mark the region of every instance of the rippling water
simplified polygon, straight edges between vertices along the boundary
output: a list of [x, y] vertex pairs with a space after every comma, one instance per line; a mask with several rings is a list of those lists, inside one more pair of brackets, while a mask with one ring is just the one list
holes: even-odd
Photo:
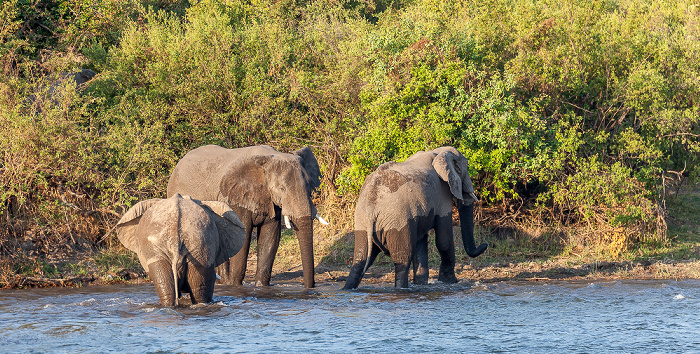
[[295, 286], [277, 285], [267, 289], [217, 286], [213, 304], [173, 309], [161, 308], [152, 284], [56, 289], [0, 290], [0, 352], [262, 352], [345, 352], [349, 351], [414, 352], [550, 352], [561, 350], [584, 352], [612, 351], [617, 352], [700, 352], [700, 280], [682, 281], [543, 282], [507, 282], [488, 284], [431, 285], [402, 291], [389, 288], [365, 286], [354, 292], [339, 291], [343, 284], [323, 284], [310, 292]]

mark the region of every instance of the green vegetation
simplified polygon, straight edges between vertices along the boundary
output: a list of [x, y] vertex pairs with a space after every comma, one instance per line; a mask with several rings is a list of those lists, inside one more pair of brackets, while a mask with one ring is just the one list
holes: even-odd
[[[164, 1], [6, 0], [0, 6], [0, 254], [53, 253], [52, 244], [76, 244], [76, 237], [98, 247], [118, 245], [113, 236], [104, 237], [125, 209], [142, 199], [163, 196], [168, 176], [178, 159], [192, 148], [210, 143], [233, 147], [267, 143], [285, 152], [306, 145], [312, 146], [325, 176], [316, 202], [336, 226], [326, 230], [326, 242], [350, 230], [355, 199], [365, 177], [382, 162], [405, 159], [416, 151], [453, 144], [469, 159], [471, 176], [482, 202], [479, 213], [480, 235], [504, 251], [524, 257], [591, 254], [597, 257], [622, 257], [632, 251], [647, 255], [674, 242], [698, 243], [698, 229], [667, 229], [666, 190], [682, 179], [696, 178], [700, 146], [700, 61], [700, 10], [694, 2], [650, 0], [553, 1], [515, 0], [461, 1], [410, 0], [400, 1], [216, 0]], [[67, 80], [49, 93], [49, 83], [80, 67], [98, 72], [83, 91]], [[692, 218], [698, 210], [681, 208], [672, 217]]]

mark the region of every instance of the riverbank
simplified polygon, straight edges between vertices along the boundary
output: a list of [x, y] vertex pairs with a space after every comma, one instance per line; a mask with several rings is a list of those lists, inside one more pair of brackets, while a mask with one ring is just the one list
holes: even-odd
[[[519, 261], [513, 261], [503, 257], [490, 257], [486, 259], [470, 259], [459, 252], [455, 271], [458, 279], [463, 282], [476, 282], [487, 283], [516, 280], [530, 281], [565, 280], [646, 279], [700, 279], [700, 257], [692, 257], [700, 251], [700, 246], [694, 245], [691, 253], [677, 253], [679, 258], [627, 260], [587, 260], [573, 256], [548, 259], [538, 259]], [[36, 259], [34, 266], [55, 270], [48, 272], [49, 276], [36, 276], [29, 272], [22, 274], [3, 274], [0, 288], [13, 288], [104, 285], [130, 283], [136, 284], [150, 282], [134, 255], [125, 250], [101, 252], [86, 252], [74, 255], [78, 258], [52, 262]], [[316, 282], [321, 283], [338, 283], [339, 288], [344, 284], [350, 268], [349, 264], [330, 261], [325, 257], [316, 262]], [[291, 255], [277, 260], [273, 271], [272, 283], [303, 284], [301, 267]], [[393, 267], [389, 257], [380, 255], [363, 279], [363, 284], [378, 284], [383, 283], [392, 287], [394, 279]], [[250, 258], [245, 282], [253, 283], [256, 264], [254, 252]], [[435, 282], [438, 276], [438, 261], [431, 261], [430, 282]], [[344, 254], [336, 255], [335, 260], [353, 256], [350, 248], [346, 248]]]
[[[475, 282], [488, 283], [517, 280], [526, 281], [571, 280], [653, 279], [700, 279], [700, 261], [696, 259], [684, 260], [667, 259], [654, 261], [605, 261], [573, 264], [568, 260], [549, 260], [540, 262], [496, 263], [480, 265], [474, 265], [466, 263], [458, 263], [455, 270], [458, 279], [462, 282]], [[37, 277], [17, 274], [3, 282], [2, 288], [13, 288], [104, 285], [129, 283], [136, 284], [150, 282], [142, 271], [125, 268], [111, 274], [65, 274], [58, 278]], [[316, 269], [316, 281], [320, 283], [336, 283], [342, 287], [348, 274], [349, 266], [318, 265]], [[363, 284], [379, 284], [384, 283], [388, 286], [393, 286], [394, 276], [392, 267], [388, 265], [372, 266], [363, 279]], [[273, 272], [272, 283], [303, 284], [302, 271]], [[254, 278], [254, 264], [247, 272], [246, 283], [252, 283]], [[436, 282], [438, 270], [433, 267], [430, 271], [430, 283]]]
[[[600, 279], [700, 279], [700, 190], [698, 184], [684, 186], [668, 193], [666, 200], [668, 233], [664, 244], [634, 244], [615, 257], [587, 248], [575, 249], [565, 244], [539, 243], [531, 236], [516, 235], [495, 235], [492, 229], [478, 225], [475, 232], [478, 242], [488, 241], [491, 247], [481, 256], [474, 259], [467, 257], [457, 237], [455, 244], [457, 263], [455, 269], [457, 277], [462, 281], [495, 282], [513, 280], [530, 281]], [[69, 243], [46, 253], [26, 251], [21, 243], [16, 245], [17, 253], [0, 255], [0, 288], [13, 288], [100, 285], [149, 282], [135, 254], [125, 249], [114, 239], [109, 238], [103, 248], [96, 248], [86, 243]], [[354, 242], [352, 234], [344, 230], [330, 229], [319, 226], [315, 244], [316, 281], [343, 284], [349, 272]], [[302, 272], [298, 254], [298, 244], [293, 234], [285, 229], [273, 270], [272, 283], [302, 283]], [[390, 257], [380, 255], [363, 279], [363, 283], [385, 283], [389, 286], [393, 285], [393, 266]], [[438, 275], [439, 257], [430, 240], [430, 281], [434, 282]], [[252, 249], [245, 281], [252, 282], [256, 266], [255, 249]], [[455, 236], [460, 233], [455, 227]]]

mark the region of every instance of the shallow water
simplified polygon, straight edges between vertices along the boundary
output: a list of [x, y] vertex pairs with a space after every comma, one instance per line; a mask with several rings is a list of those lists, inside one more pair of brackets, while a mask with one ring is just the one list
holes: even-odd
[[341, 291], [342, 283], [324, 283], [310, 292], [297, 286], [279, 285], [264, 289], [217, 286], [213, 304], [172, 309], [160, 308], [153, 284], [136, 285], [96, 286], [74, 289], [0, 290], [0, 351], [5, 352], [313, 352], [379, 351], [384, 352], [549, 352], [564, 350], [579, 352], [700, 352], [700, 280], [680, 281], [532, 282], [507, 282], [484, 284], [429, 285], [404, 290], [364, 285], [356, 292]]

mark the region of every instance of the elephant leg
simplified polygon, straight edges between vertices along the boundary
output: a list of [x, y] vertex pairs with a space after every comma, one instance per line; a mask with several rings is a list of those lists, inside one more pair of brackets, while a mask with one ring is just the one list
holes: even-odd
[[355, 241], [353, 263], [353, 264], [346, 280], [346, 283], [343, 289], [348, 290], [357, 288], [364, 275], [364, 271], [370, 267], [373, 263], [380, 251], [379, 247], [373, 244], [369, 258], [367, 247], [368, 247], [367, 232], [363, 230], [354, 230]]
[[409, 286], [408, 278], [410, 265], [410, 261], [408, 262], [403, 262], [397, 263], [396, 261], [394, 265], [395, 267], [395, 288], [408, 288]]
[[437, 220], [435, 230], [435, 240], [436, 246], [441, 258], [441, 262], [438, 280], [445, 283], [457, 283], [458, 281], [454, 272], [455, 262], [455, 252], [452, 228], [452, 220], [451, 215], [446, 215], [448, 216], [438, 217]]
[[414, 253], [413, 260], [413, 280], [414, 284], [424, 285], [428, 283], [429, 274], [428, 261], [428, 246], [427, 248], [428, 238], [425, 234], [421, 239], [417, 241], [416, 246]]
[[391, 230], [385, 231], [385, 239], [387, 243], [387, 247], [394, 263], [395, 269], [395, 287], [404, 288], [408, 288], [409, 285], [408, 278], [410, 266], [413, 256], [413, 251], [415, 247], [415, 239], [410, 235], [415, 235], [417, 231], [415, 225], [407, 225], [401, 230]]
[[173, 275], [171, 263], [166, 260], [158, 260], [148, 265], [148, 275], [154, 284], [162, 306], [171, 307], [176, 306], [177, 302], [175, 290], [175, 282]]
[[214, 267], [207, 267], [193, 264], [194, 263], [190, 261], [188, 265], [187, 273], [187, 277], [186, 277], [190, 292], [192, 304], [203, 303], [208, 303], [212, 302], [213, 292], [216, 278], [215, 277], [215, 271]]
[[244, 221], [245, 227], [245, 239], [242, 247], [238, 253], [227, 261], [215, 269], [222, 278], [221, 283], [230, 285], [241, 286], [245, 276], [253, 228], [250, 222], [246, 223]]
[[256, 286], [269, 286], [274, 260], [279, 246], [281, 234], [281, 224], [279, 220], [277, 220], [266, 223], [261, 226], [258, 235], [257, 255]]

